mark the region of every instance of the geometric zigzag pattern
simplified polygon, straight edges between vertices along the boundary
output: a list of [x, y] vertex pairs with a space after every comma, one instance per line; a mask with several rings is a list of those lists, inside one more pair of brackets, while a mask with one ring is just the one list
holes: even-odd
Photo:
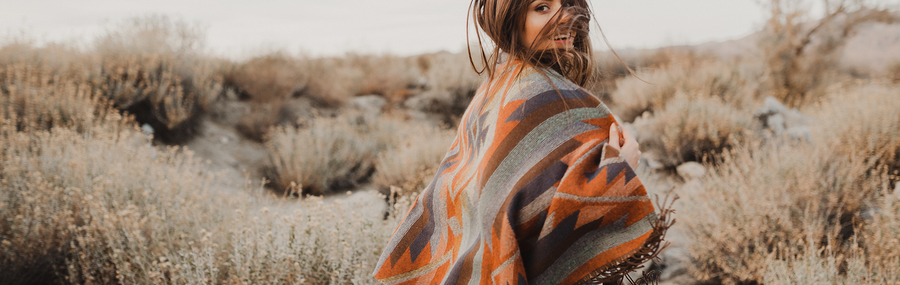
[[384, 250], [374, 272], [375, 277], [386, 284], [574, 284], [634, 254], [650, 236], [657, 216], [642, 184], [633, 170], [614, 148], [607, 145], [609, 129], [615, 121], [608, 108], [588, 92], [551, 70], [538, 70], [519, 61], [509, 61], [499, 65], [494, 78], [483, 83], [461, 119], [456, 138], [444, 158], [433, 180], [419, 195]]

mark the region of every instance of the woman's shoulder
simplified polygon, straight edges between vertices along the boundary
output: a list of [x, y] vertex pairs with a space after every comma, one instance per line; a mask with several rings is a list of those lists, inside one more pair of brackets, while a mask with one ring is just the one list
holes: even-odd
[[513, 72], [515, 78], [511, 80], [508, 95], [512, 100], [552, 100], [563, 98], [567, 101], [581, 101], [583, 105], [588, 105], [593, 107], [607, 108], [599, 99], [584, 88], [578, 85], [551, 69], [535, 67], [534, 66], [520, 66], [518, 72]]

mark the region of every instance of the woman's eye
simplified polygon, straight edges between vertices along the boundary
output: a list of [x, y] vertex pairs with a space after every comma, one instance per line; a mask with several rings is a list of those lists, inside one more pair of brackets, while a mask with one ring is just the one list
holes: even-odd
[[542, 12], [550, 10], [548, 5], [540, 5], [535, 8], [535, 11]]

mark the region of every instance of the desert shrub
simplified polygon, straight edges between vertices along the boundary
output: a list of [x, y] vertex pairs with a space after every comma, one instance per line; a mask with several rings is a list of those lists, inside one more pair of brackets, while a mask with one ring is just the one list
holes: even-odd
[[[182, 143], [190, 139], [199, 132], [199, 120], [211, 101], [217, 97], [222, 90], [221, 81], [210, 63], [201, 63], [188, 67], [181, 66], [176, 58], [169, 55], [145, 55], [143, 56], [129, 56], [121, 58], [109, 57], [104, 58], [100, 72], [92, 79], [98, 92], [109, 99], [118, 108], [135, 115], [137, 121], [154, 127], [156, 137], [167, 143]], [[188, 69], [189, 73], [183, 71], [179, 74], [178, 69]]]
[[896, 283], [900, 282], [900, 184], [894, 184], [893, 192], [889, 187], [882, 192], [883, 198], [875, 204], [871, 219], [867, 220], [861, 236], [865, 243], [865, 252], [872, 272], [877, 272], [881, 276], [876, 276], [884, 283]]
[[385, 151], [379, 153], [375, 163], [375, 171], [371, 181], [382, 194], [390, 194], [390, 187], [395, 186], [403, 192], [398, 194], [403, 194], [420, 191], [430, 183], [434, 176], [456, 133], [434, 125], [409, 122], [407, 127], [403, 128], [400, 133], [394, 133], [390, 144]]
[[280, 53], [274, 53], [254, 58], [239, 65], [227, 74], [226, 79], [227, 85], [236, 89], [241, 94], [241, 99], [250, 100], [260, 103], [273, 103], [278, 104], [291, 96], [303, 86], [306, 75], [302, 73], [296, 61], [288, 56]]
[[260, 142], [266, 141], [273, 127], [283, 120], [284, 116], [280, 105], [267, 103], [252, 103], [248, 105], [248, 110], [240, 119], [235, 126], [236, 130], [247, 138]]
[[[66, 127], [82, 132], [90, 130], [91, 126], [98, 124], [106, 126], [114, 112], [104, 98], [95, 94], [89, 84], [60, 76], [47, 69], [27, 64], [20, 63], [10, 65], [0, 68], [0, 120], [15, 126], [15, 130], [25, 132], [48, 130], [54, 127]], [[117, 120], [112, 126], [120, 126]]]
[[821, 139], [824, 144], [834, 147], [833, 151], [847, 157], [853, 157], [861, 159], [865, 162], [866, 167], [872, 171], [883, 171], [890, 175], [892, 182], [896, 182], [900, 173], [900, 131], [900, 106], [896, 102], [897, 93], [892, 87], [875, 85], [861, 86], [839, 86], [835, 86], [829, 95], [823, 96], [828, 100], [818, 105], [812, 110], [819, 125], [826, 126], [830, 135], [822, 135]]
[[630, 122], [647, 111], [655, 112], [666, 108], [666, 104], [675, 97], [676, 93], [682, 92], [703, 97], [717, 96], [733, 106], [740, 107], [754, 97], [749, 85], [749, 78], [751, 71], [737, 64], [709, 59], [699, 59], [689, 55], [674, 58], [672, 62], [664, 67], [638, 73], [638, 76], [650, 84], [632, 76], [626, 77], [616, 82], [617, 88], [611, 95], [613, 111], [625, 121]]
[[425, 72], [426, 84], [423, 91], [405, 101], [404, 106], [410, 109], [438, 115], [444, 123], [454, 125], [467, 107], [481, 83], [481, 77], [473, 71], [470, 63], [465, 54], [437, 53], [420, 56], [420, 65]]
[[414, 57], [400, 57], [389, 55], [370, 55], [348, 54], [344, 59], [352, 69], [348, 72], [359, 79], [350, 82], [356, 82], [355, 95], [379, 95], [391, 102], [400, 102], [412, 93], [408, 89], [418, 88], [422, 80], [422, 72], [419, 68], [419, 65]]
[[[825, 251], [815, 248], [808, 248], [802, 255], [791, 257], [786, 260], [774, 260], [766, 269], [762, 284], [888, 284], [897, 282], [897, 279], [885, 279], [876, 272], [876, 274], [866, 268], [866, 260], [860, 253], [858, 249], [853, 249], [848, 257], [837, 256], [832, 252]], [[844, 272], [840, 273], [837, 268], [844, 268]]]
[[163, 16], [149, 16], [132, 18], [112, 27], [103, 35], [95, 39], [92, 51], [97, 59], [96, 67], [91, 72], [91, 81], [100, 92], [116, 104], [117, 108], [133, 114], [138, 122], [151, 125], [155, 130], [154, 135], [163, 142], [173, 144], [184, 143], [199, 133], [200, 119], [211, 101], [220, 95], [222, 89], [221, 62], [202, 56], [205, 32], [200, 27]]
[[339, 72], [334, 65], [324, 64], [325, 60], [315, 60], [311, 59], [301, 60], [280, 52], [277, 52], [253, 58], [246, 62], [239, 64], [227, 72], [224, 81], [226, 87], [238, 94], [237, 98], [222, 98], [226, 100], [243, 100], [248, 110], [241, 115], [234, 127], [246, 137], [261, 142], [265, 140], [270, 128], [281, 123], [293, 124], [296, 117], [302, 114], [289, 114], [290, 101], [298, 97], [305, 97], [317, 107], [334, 107], [342, 105], [350, 95], [340, 86], [326, 86], [322, 84], [336, 84], [339, 79], [332, 78], [333, 75]]
[[668, 65], [674, 57], [681, 57], [686, 55], [684, 53], [668, 48], [653, 50], [631, 51], [623, 51], [617, 52], [618, 57], [610, 51], [602, 52], [595, 52], [595, 65], [596, 75], [594, 79], [589, 81], [585, 88], [593, 94], [609, 105], [613, 104], [610, 96], [617, 88], [617, 82], [621, 79], [631, 75], [629, 68], [636, 72], [655, 69]]
[[474, 72], [468, 59], [464, 54], [438, 53], [434, 54], [424, 55], [420, 58], [420, 66], [426, 76], [426, 88], [430, 89], [453, 90], [460, 90], [473, 92], [479, 87], [481, 80], [478, 74]]
[[80, 48], [74, 44], [50, 44], [37, 48], [33, 42], [26, 39], [17, 39], [5, 43], [0, 49], [0, 65], [25, 64], [40, 69], [42, 74], [52, 81], [68, 80], [82, 86], [89, 83], [91, 95], [100, 94], [119, 109], [134, 115], [138, 122], [151, 125], [155, 130], [155, 136], [165, 143], [182, 143], [192, 138], [199, 130], [199, 121], [205, 111], [209, 102], [221, 94], [220, 62], [203, 56], [203, 33], [201, 28], [160, 16], [151, 16], [130, 19], [110, 28], [105, 34], [96, 38], [89, 48]]
[[308, 97], [321, 106], [328, 107], [338, 107], [354, 96], [369, 95], [379, 95], [391, 102], [401, 101], [420, 85], [422, 73], [413, 57], [401, 57], [390, 55], [351, 54], [342, 57], [324, 58], [315, 58], [303, 57], [298, 60], [298, 64], [305, 77], [294, 95]]
[[373, 130], [368, 124], [377, 124], [377, 122], [366, 122], [354, 114], [335, 117], [318, 117], [305, 123], [305, 126], [295, 127], [276, 127], [267, 142], [268, 174], [277, 190], [289, 189], [292, 183], [302, 185], [307, 193], [319, 195], [329, 192], [333, 188], [352, 186], [371, 175], [375, 156], [380, 150], [377, 142], [369, 137]]
[[[879, 223], [863, 221], [865, 212], [886, 210], [877, 206], [889, 191], [890, 175], [884, 167], [873, 167], [872, 153], [886, 153], [884, 144], [877, 145], [882, 149], [871, 149], [866, 141], [879, 142], [890, 141], [894, 135], [879, 130], [900, 128], [900, 121], [877, 118], [891, 115], [897, 107], [894, 101], [886, 101], [890, 93], [862, 88], [851, 92], [844, 90], [834, 95], [832, 103], [822, 105], [817, 115], [811, 144], [804, 143], [763, 145], [758, 143], [746, 144], [725, 153], [717, 166], [703, 181], [685, 188], [684, 215], [692, 218], [683, 220], [692, 241], [690, 252], [695, 261], [692, 265], [692, 272], [698, 279], [729, 283], [774, 281], [785, 282], [807, 280], [824, 271], [838, 272], [829, 283], [860, 280], [877, 284], [897, 279], [896, 253], [876, 251], [885, 243], [893, 239], [883, 235], [898, 231], [890, 215], [879, 215]], [[874, 104], [889, 105], [856, 114]], [[865, 270], [846, 267], [864, 264]], [[841, 131], [859, 127], [860, 132]], [[867, 277], [854, 276], [864, 271]], [[858, 249], [866, 250], [866, 254], [860, 255]], [[868, 232], [876, 237], [866, 237]]]
[[353, 96], [357, 95], [354, 86], [358, 83], [359, 77], [354, 77], [354, 75], [360, 76], [363, 74], [350, 72], [344, 61], [340, 58], [302, 58], [299, 62], [301, 69], [310, 75], [306, 79], [305, 83], [295, 96], [302, 96], [310, 99], [319, 106], [326, 107], [339, 107], [343, 105]]
[[816, 102], [826, 93], [824, 89], [828, 87], [829, 77], [834, 75], [837, 65], [839, 53], [858, 26], [868, 23], [891, 23], [897, 19], [893, 12], [868, 1], [851, 1], [847, 0], [825, 1], [825, 16], [821, 19], [809, 19], [809, 0], [770, 0], [762, 2], [769, 13], [769, 19], [758, 39], [757, 46], [761, 52], [767, 75], [763, 83], [769, 94], [790, 106], [795, 107], [810, 102]]
[[823, 148], [793, 147], [747, 147], [728, 153], [702, 184], [692, 184], [695, 189], [684, 189], [685, 205], [682, 210], [684, 215], [693, 218], [682, 220], [692, 241], [689, 249], [695, 261], [692, 265], [693, 274], [700, 280], [717, 280], [724, 283], [761, 282], [767, 266], [774, 260], [789, 260], [795, 256], [804, 256], [811, 249], [816, 251], [828, 247], [839, 250], [847, 246], [843, 240], [855, 230], [857, 220], [867, 195], [871, 193], [871, 186], [878, 183], [868, 179], [865, 167], [857, 161], [836, 160]]
[[20, 284], [24, 282], [84, 283], [177, 284], [215, 283], [226, 284], [275, 284], [308, 282], [312, 284], [375, 284], [370, 276], [381, 249], [398, 221], [394, 216], [384, 221], [382, 215], [366, 216], [355, 210], [365, 205], [345, 203], [326, 204], [319, 200], [284, 203], [270, 202], [269, 198], [238, 192], [224, 194], [210, 183], [219, 179], [215, 175], [203, 174], [197, 160], [173, 150], [155, 150], [147, 140], [124, 133], [94, 132], [92, 137], [86, 137], [60, 128], [51, 133], [17, 134], [4, 138], [1, 168], [4, 174], [0, 203], [0, 268], [4, 273], [3, 284]]
[[705, 155], [710, 158], [714, 155], [734, 146], [751, 135], [748, 131], [754, 128], [754, 122], [751, 115], [746, 112], [726, 104], [720, 97], [693, 97], [678, 92], [664, 108], [655, 112], [653, 116], [637, 119], [634, 124], [638, 131], [638, 138], [643, 149], [648, 153], [653, 153], [660, 162], [667, 166], [676, 166], [686, 161], [702, 161]]

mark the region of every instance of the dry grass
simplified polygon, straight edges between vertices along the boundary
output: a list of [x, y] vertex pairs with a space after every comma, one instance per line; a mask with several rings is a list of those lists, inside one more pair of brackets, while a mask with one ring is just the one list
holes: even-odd
[[622, 79], [631, 75], [628, 68], [638, 72], [656, 69], [669, 65], [674, 57], [678, 57], [684, 53], [670, 48], [663, 48], [655, 50], [619, 51], [617, 57], [611, 52], [595, 52], [595, 63], [596, 75], [594, 80], [590, 80], [586, 89], [612, 107], [611, 93], [618, 89], [617, 82]]
[[[125, 92], [139, 93], [139, 89], [154, 85], [155, 91], [141, 91], [147, 97], [158, 96], [148, 92], [176, 92], [199, 83], [197, 74], [215, 74], [194, 70], [198, 65], [187, 66], [195, 75], [178, 79], [179, 68], [164, 60], [126, 55], [122, 61], [106, 61], [112, 68], [77, 67], [80, 73], [68, 73], [45, 61], [35, 61], [15, 55], [12, 63], [5, 63], [0, 70], [0, 239], [0, 284], [47, 283], [99, 284], [285, 284], [375, 284], [370, 275], [382, 247], [398, 223], [397, 215], [410, 205], [402, 196], [389, 216], [364, 214], [355, 210], [367, 206], [345, 202], [325, 203], [318, 199], [282, 201], [268, 197], [264, 189], [247, 185], [228, 186], [219, 184], [220, 174], [212, 173], [186, 149], [153, 147], [147, 137], [136, 129], [136, 124], [113, 109], [142, 99], [129, 98]], [[112, 75], [101, 81], [108, 89], [97, 89], [97, 80], [87, 80], [100, 69]], [[162, 98], [160, 110], [185, 103]], [[158, 114], [168, 119], [175, 113], [166, 111]]]
[[284, 120], [285, 116], [282, 109], [284, 106], [278, 104], [260, 103], [252, 103], [247, 105], [249, 107], [247, 112], [241, 117], [235, 126], [236, 130], [246, 137], [259, 142], [265, 142], [272, 130], [276, 125]]
[[[125, 284], [375, 284], [370, 274], [384, 244], [409, 206], [408, 194], [418, 192], [430, 182], [455, 133], [442, 127], [389, 115], [347, 113], [338, 109], [357, 95], [378, 94], [389, 101], [385, 110], [409, 109], [437, 115], [451, 124], [465, 109], [482, 79], [472, 72], [465, 54], [440, 53], [409, 57], [352, 54], [333, 58], [311, 58], [274, 53], [236, 64], [204, 56], [203, 29], [163, 16], [136, 18], [113, 27], [86, 50], [62, 43], [38, 47], [24, 37], [0, 44], [0, 273], [0, 284], [44, 283]], [[597, 59], [606, 76], [594, 87], [624, 121], [633, 121], [645, 152], [655, 152], [666, 167], [710, 157], [709, 176], [681, 187], [684, 204], [679, 213], [691, 239], [692, 275], [705, 282], [784, 284], [890, 284], [900, 282], [900, 144], [900, 113], [895, 86], [826, 85], [832, 53], [841, 45], [841, 22], [831, 25], [800, 54], [788, 54], [810, 27], [790, 21], [761, 39], [766, 63], [728, 61], [675, 50], [628, 54], [622, 58], [652, 85], [630, 77], [617, 60], [606, 54]], [[229, 125], [268, 145], [268, 169], [273, 188], [286, 194], [323, 194], [369, 181], [382, 192], [401, 193], [387, 217], [357, 211], [367, 205], [311, 198], [286, 200], [271, 197], [261, 185], [222, 185], [220, 174], [212, 173], [186, 149], [154, 146], [135, 126], [149, 122], [162, 142], [177, 143], [190, 138], [212, 102], [241, 111]], [[815, 119], [810, 142], [755, 141], [756, 126], [750, 111], [759, 105], [760, 95], [778, 95], [787, 98], [817, 98], [793, 102]], [[293, 123], [315, 107], [343, 113]], [[793, 56], [787, 66], [777, 66], [779, 56]], [[897, 82], [900, 68], [888, 69]]]
[[[889, 152], [898, 145], [874, 143], [894, 140], [894, 133], [877, 131], [883, 129], [900, 129], [900, 116], [896, 115], [897, 104], [885, 101], [893, 96], [889, 89], [870, 89], [862, 88], [834, 94], [831, 103], [820, 106], [812, 144], [770, 145], [750, 144], [728, 152], [703, 182], [685, 188], [686, 205], [681, 212], [691, 219], [682, 219], [692, 239], [691, 254], [696, 261], [692, 269], [695, 276], [702, 280], [715, 280], [727, 283], [749, 282], [788, 283], [814, 277], [823, 270], [839, 272], [830, 282], [861, 280], [874, 284], [897, 279], [896, 270], [900, 265], [894, 255], [871, 251], [868, 255], [856, 255], [856, 247], [867, 249], [889, 240], [883, 235], [878, 238], [866, 238], [866, 232], [898, 231], [888, 216], [882, 216], [887, 222], [880, 223], [864, 222], [862, 213], [878, 205], [888, 192], [890, 176], [883, 167], [877, 167], [865, 146], [876, 145], [875, 153]], [[861, 266], [865, 264], [866, 277], [852, 276], [862, 271], [847, 266]], [[887, 256], [888, 261], [878, 265], [871, 263]], [[843, 132], [852, 128], [859, 128], [865, 133]], [[872, 109], [868, 108], [879, 104], [888, 106]]]
[[879, 279], [896, 283], [900, 282], [900, 184], [895, 184], [892, 193], [889, 189], [883, 192], [884, 196], [880, 203], [876, 203], [873, 208], [871, 220], [867, 220], [866, 226], [861, 234], [862, 238], [866, 243], [865, 252], [871, 271], [879, 273]]
[[207, 110], [209, 103], [221, 94], [222, 88], [220, 76], [215, 74], [216, 70], [209, 61], [189, 66], [185, 66], [173, 55], [150, 55], [118, 57], [104, 57], [99, 73], [91, 79], [98, 91], [113, 102], [119, 108], [135, 115], [138, 122], [149, 124], [159, 131], [154, 134], [167, 143], [183, 143], [197, 134], [200, 116]]
[[828, 101], [810, 108], [815, 115], [818, 125], [825, 128], [822, 132], [821, 139], [825, 145], [834, 147], [833, 151], [846, 157], [853, 157], [863, 160], [868, 170], [875, 171], [880, 171], [890, 175], [893, 183], [899, 179], [895, 176], [900, 175], [900, 134], [897, 130], [900, 125], [900, 106], [896, 103], [897, 94], [896, 87], [875, 85], [861, 86], [846, 86], [836, 85], [832, 89], [827, 97]]
[[296, 186], [302, 185], [302, 193], [320, 195], [353, 186], [370, 179], [383, 194], [388, 194], [391, 185], [402, 189], [403, 194], [421, 189], [430, 180], [456, 132], [427, 123], [411, 121], [392, 115], [372, 116], [349, 112], [335, 117], [318, 116], [311, 120], [305, 121], [298, 127], [276, 127], [267, 142], [268, 158], [268, 177], [278, 191], [297, 191]]
[[630, 122], [647, 111], [656, 112], [664, 109], [669, 101], [675, 98], [676, 93], [688, 93], [696, 97], [720, 97], [726, 102], [734, 106], [739, 107], [754, 99], [753, 85], [750, 79], [755, 74], [753, 70], [735, 63], [726, 62], [719, 60], [699, 58], [691, 54], [673, 55], [670, 63], [660, 68], [637, 73], [637, 75], [651, 84], [646, 83], [630, 75], [616, 82], [617, 88], [611, 95], [613, 112], [625, 121]]
[[[190, 153], [173, 147], [164, 149], [152, 147], [147, 139], [114, 112], [107, 112], [105, 118], [92, 120], [92, 114], [82, 114], [82, 133], [58, 126], [49, 131], [36, 129], [22, 130], [16, 126], [17, 120], [0, 117], [0, 204], [0, 268], [4, 273], [1, 284], [43, 283], [124, 284], [272, 284], [295, 283], [318, 284], [375, 284], [370, 275], [382, 247], [398, 222], [396, 215], [410, 206], [404, 197], [385, 221], [381, 215], [366, 216], [355, 210], [365, 205], [338, 202], [327, 204], [318, 199], [295, 201], [278, 201], [259, 194], [261, 189], [242, 191], [219, 189], [217, 174], [209, 173]], [[39, 99], [54, 99], [47, 93], [35, 93]], [[249, 185], [238, 189], [254, 189]]]
[[272, 103], [279, 104], [303, 88], [307, 75], [302, 73], [295, 59], [281, 53], [274, 53], [254, 58], [238, 66], [226, 76], [227, 85], [238, 90], [242, 99], [249, 100], [259, 103]]
[[848, 0], [824, 0], [825, 18], [811, 21], [809, 14], [810, 0], [770, 0], [762, 2], [769, 13], [769, 19], [757, 43], [766, 67], [766, 76], [763, 82], [766, 92], [792, 107], [799, 106], [820, 100], [836, 71], [839, 53], [858, 27], [868, 23], [892, 23], [898, 18], [890, 11], [873, 2]]
[[339, 188], [354, 185], [371, 174], [375, 157], [378, 152], [378, 144], [367, 136], [370, 126], [362, 125], [358, 120], [363, 117], [346, 115], [334, 118], [318, 117], [299, 127], [279, 127], [274, 130], [267, 144], [269, 167], [269, 175], [276, 189], [290, 189], [292, 184], [303, 186], [304, 192], [319, 195], [327, 193], [333, 188]]
[[390, 187], [394, 186], [402, 190], [401, 194], [422, 191], [433, 179], [443, 158], [456, 135], [455, 131], [445, 129], [427, 124], [417, 124], [410, 122], [401, 132], [394, 135], [389, 147], [384, 151], [380, 153], [375, 161], [375, 172], [372, 178], [372, 182], [382, 194], [390, 194]]
[[438, 53], [419, 56], [419, 66], [426, 73], [424, 91], [404, 102], [405, 107], [414, 110], [438, 115], [443, 122], [454, 126], [469, 104], [482, 80], [473, 70], [469, 61], [465, 54]]
[[[837, 256], [832, 252], [824, 251], [810, 246], [803, 254], [788, 258], [788, 260], [774, 260], [766, 269], [762, 283], [775, 285], [782, 284], [888, 284], [898, 282], [895, 278], [884, 279], [879, 275], [866, 268], [865, 257], [855, 248], [849, 253], [849, 257]], [[836, 268], [844, 268], [844, 272], [840, 273]]]
[[671, 167], [677, 166], [686, 161], [702, 161], [705, 157], [711, 159], [717, 154], [738, 144], [747, 138], [753, 136], [751, 130], [757, 128], [751, 114], [727, 104], [719, 97], [691, 96], [677, 92], [665, 107], [655, 112], [653, 116], [637, 119], [634, 124], [637, 129], [642, 149], [648, 153], [654, 153], [657, 159], [666, 166]]
[[419, 68], [418, 60], [414, 57], [399, 57], [387, 55], [366, 55], [350, 54], [345, 57], [346, 65], [353, 68], [347, 72], [352, 76], [350, 82], [355, 83], [355, 95], [379, 95], [391, 102], [400, 102], [411, 94], [410, 89], [415, 89], [424, 83], [423, 73]]
[[352, 210], [364, 205], [326, 204], [314, 199], [307, 202], [282, 204], [241, 193], [223, 193], [212, 186], [217, 176], [200, 174], [201, 166], [188, 155], [181, 155], [173, 149], [154, 151], [146, 141], [132, 135], [95, 132], [90, 139], [63, 129], [52, 133], [15, 135], [5, 139], [3, 164], [4, 174], [3, 191], [0, 251], [4, 252], [0, 265], [6, 273], [2, 283], [15, 284], [20, 282], [53, 280], [92, 284], [124, 283], [135, 284], [193, 284], [198, 283], [255, 284], [309, 283], [314, 284], [375, 284], [369, 275], [380, 251], [397, 222], [396, 218], [369, 217]]
[[20, 131], [27, 132], [43, 130], [48, 130], [53, 127], [66, 127], [81, 131], [87, 130], [98, 120], [104, 121], [110, 112], [106, 102], [101, 96], [96, 96], [89, 84], [61, 77], [46, 69], [25, 64], [12, 64], [0, 68], [0, 118]]
[[138, 122], [150, 124], [155, 130], [156, 137], [166, 143], [184, 143], [199, 132], [199, 119], [207, 109], [207, 105], [221, 93], [220, 62], [203, 56], [203, 32], [198, 27], [160, 16], [131, 19], [111, 28], [103, 35], [97, 38], [90, 47], [80, 48], [74, 44], [52, 44], [42, 47], [34, 47], [34, 41], [23, 38], [4, 43], [0, 50], [0, 66], [27, 65], [38, 70], [52, 82], [63, 80], [91, 88], [89, 93], [103, 95], [119, 109], [133, 114]]

